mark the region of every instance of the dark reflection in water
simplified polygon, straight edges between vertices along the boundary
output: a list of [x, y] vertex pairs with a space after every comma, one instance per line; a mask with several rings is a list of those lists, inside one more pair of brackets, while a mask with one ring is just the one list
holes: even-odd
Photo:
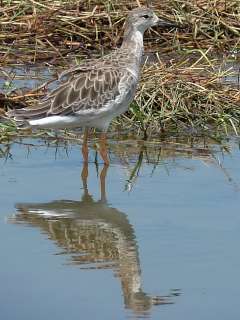
[[71, 257], [70, 264], [77, 265], [84, 269], [112, 269], [117, 278], [120, 280], [124, 301], [125, 307], [131, 310], [138, 315], [148, 315], [149, 311], [153, 305], [169, 304], [172, 303], [171, 296], [178, 295], [178, 291], [173, 291], [171, 295], [163, 296], [152, 296], [145, 293], [141, 285], [141, 273], [140, 264], [136, 239], [133, 227], [129, 222], [126, 214], [107, 204], [105, 182], [108, 167], [104, 166], [99, 177], [100, 183], [100, 191], [101, 195], [100, 200], [95, 201], [88, 190], [87, 177], [88, 179], [88, 166], [84, 165], [81, 176], [83, 185], [83, 194], [80, 201], [64, 200], [59, 200], [46, 203], [24, 203], [16, 205], [18, 211], [12, 221], [15, 223], [21, 223], [40, 228], [45, 233], [62, 249], [62, 254], [66, 254]]

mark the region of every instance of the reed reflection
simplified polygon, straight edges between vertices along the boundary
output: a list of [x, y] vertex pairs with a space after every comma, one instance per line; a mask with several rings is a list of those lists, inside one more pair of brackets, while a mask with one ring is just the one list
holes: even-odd
[[25, 203], [16, 205], [18, 211], [14, 217], [14, 222], [27, 224], [39, 228], [62, 249], [62, 254], [66, 254], [70, 256], [70, 264], [74, 264], [79, 266], [83, 269], [112, 269], [114, 273], [120, 281], [124, 300], [125, 307], [132, 310], [136, 314], [144, 315], [148, 314], [153, 304], [154, 305], [173, 303], [169, 300], [169, 296], [152, 296], [145, 293], [141, 284], [141, 271], [137, 244], [133, 226], [130, 224], [126, 214], [110, 206], [107, 201], [106, 192], [106, 178], [108, 167], [104, 166], [100, 174], [100, 200], [94, 200], [88, 189], [88, 167], [86, 163], [82, 170], [81, 176], [83, 187], [83, 193], [80, 201], [64, 200], [59, 200], [46, 203]]

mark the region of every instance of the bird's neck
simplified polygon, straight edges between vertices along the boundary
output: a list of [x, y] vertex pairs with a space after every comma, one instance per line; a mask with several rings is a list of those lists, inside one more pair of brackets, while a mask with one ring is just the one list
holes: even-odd
[[121, 48], [124, 49], [128, 49], [129, 51], [129, 53], [133, 53], [136, 57], [140, 59], [142, 56], [144, 48], [143, 45], [143, 35], [144, 31], [140, 31], [133, 26], [129, 24], [130, 25], [127, 25], [125, 30], [122, 44]]

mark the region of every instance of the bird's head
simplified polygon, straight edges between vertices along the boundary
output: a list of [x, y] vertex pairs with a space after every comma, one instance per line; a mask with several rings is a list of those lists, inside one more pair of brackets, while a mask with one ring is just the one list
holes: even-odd
[[127, 24], [132, 26], [139, 31], [143, 33], [149, 28], [154, 26], [165, 27], [175, 27], [178, 25], [177, 24], [164, 18], [161, 18], [156, 15], [152, 9], [144, 7], [140, 7], [140, 8], [133, 9], [129, 14], [127, 20]]

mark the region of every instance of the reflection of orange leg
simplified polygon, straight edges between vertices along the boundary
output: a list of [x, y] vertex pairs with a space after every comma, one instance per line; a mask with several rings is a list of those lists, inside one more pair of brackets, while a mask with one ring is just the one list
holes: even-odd
[[87, 193], [88, 185], [87, 187], [88, 171], [88, 163], [86, 162], [84, 162], [82, 172], [81, 174], [82, 180], [83, 185], [84, 193]]
[[101, 134], [100, 141], [100, 154], [104, 162], [104, 164], [108, 166], [109, 165], [109, 161], [107, 149], [106, 144], [106, 134], [105, 132]]
[[106, 182], [106, 177], [107, 171], [109, 166], [105, 164], [104, 165], [104, 166], [101, 172], [100, 177], [100, 185], [101, 197], [101, 201], [106, 202], [106, 186], [105, 188]]
[[85, 128], [84, 132], [83, 141], [82, 148], [82, 152], [84, 163], [87, 163], [88, 161], [88, 128]]

